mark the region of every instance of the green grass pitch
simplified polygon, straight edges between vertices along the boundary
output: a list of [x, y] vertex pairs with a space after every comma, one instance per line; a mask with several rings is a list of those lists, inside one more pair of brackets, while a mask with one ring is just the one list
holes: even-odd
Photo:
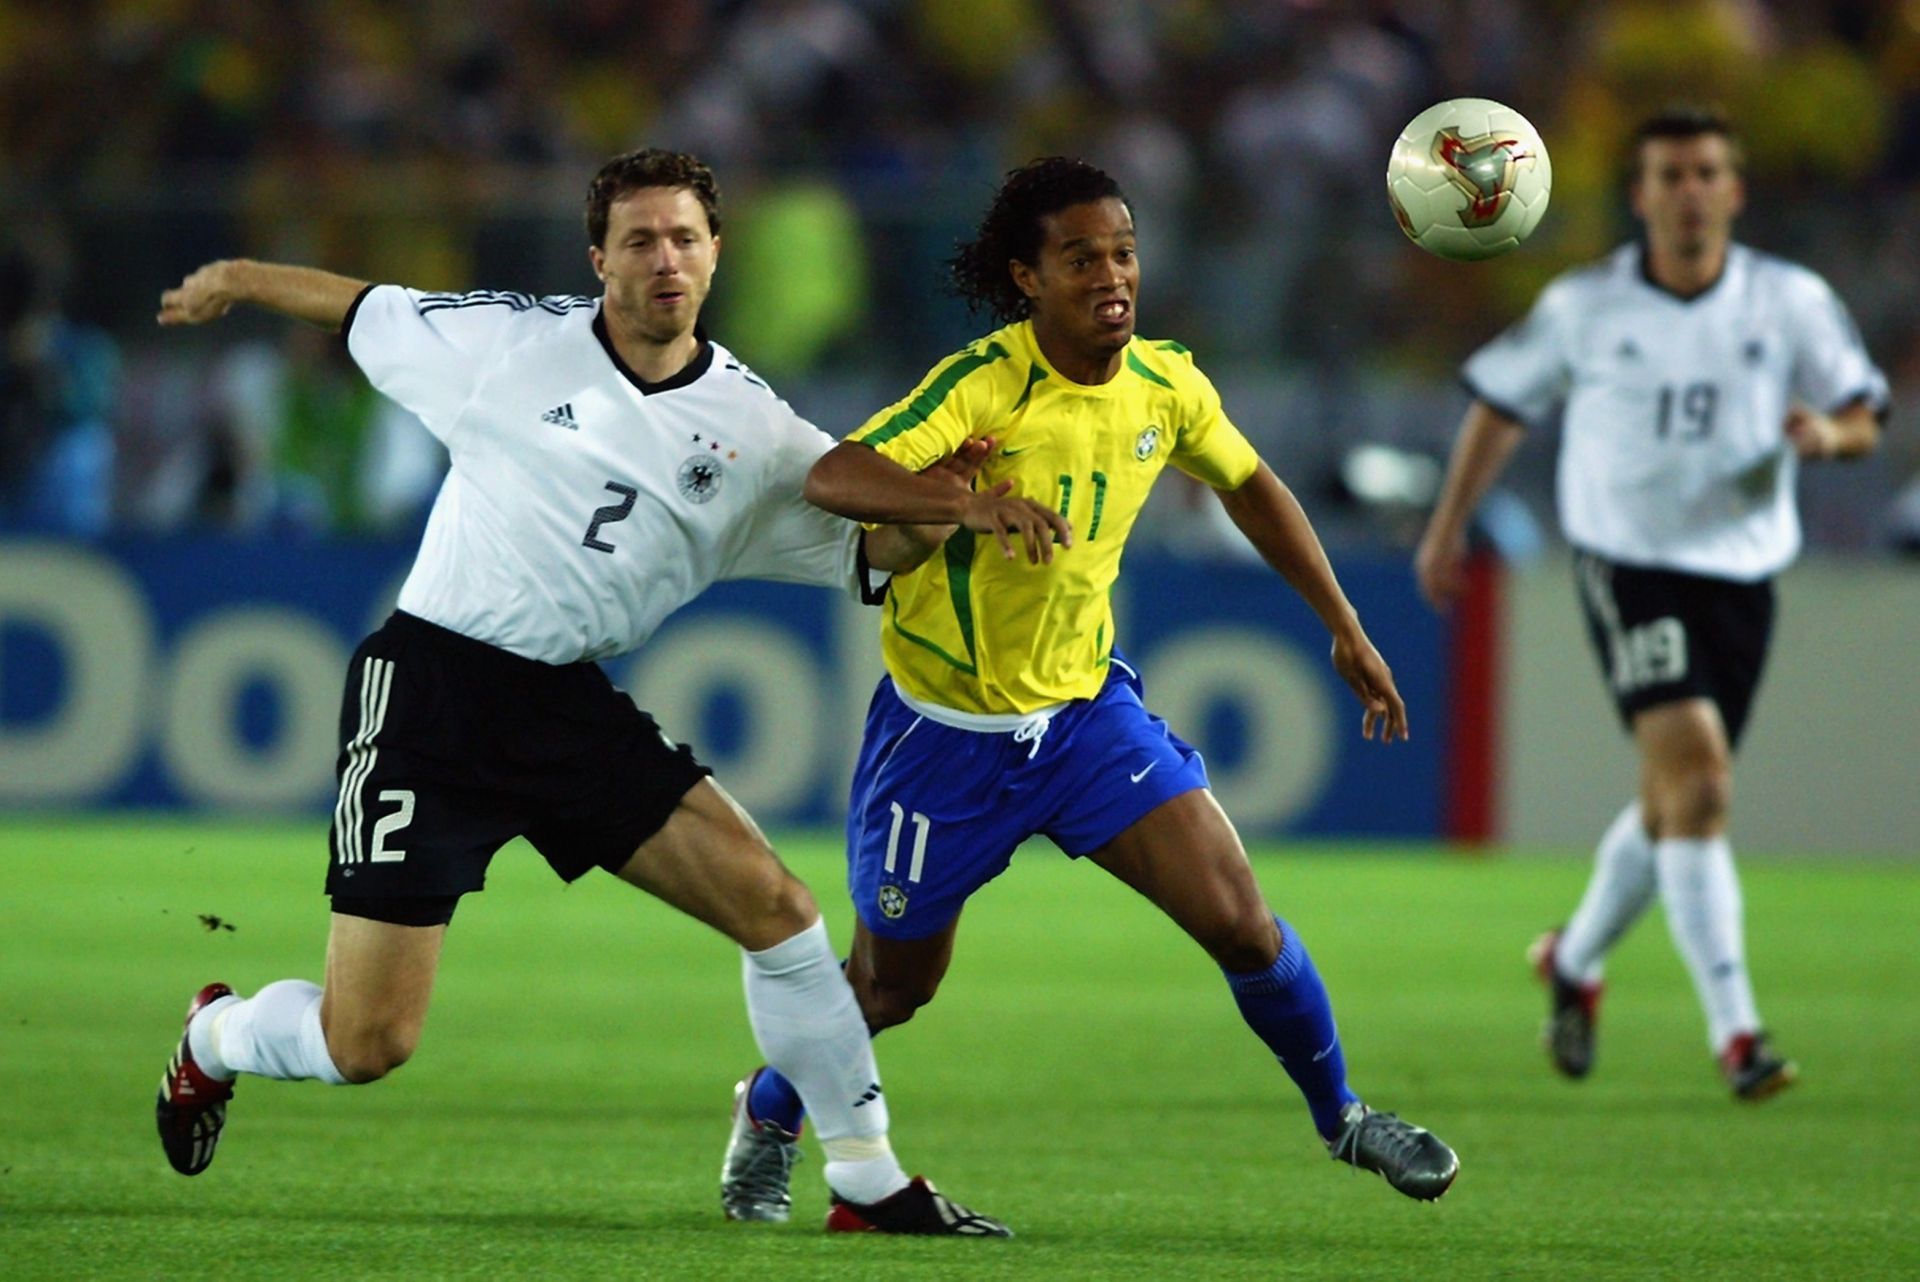
[[[185, 1001], [201, 983], [319, 975], [325, 924], [321, 834], [309, 827], [88, 819], [0, 824], [0, 1270], [5, 1277], [677, 1277], [762, 1279], [964, 1277], [1887, 1277], [1920, 1275], [1915, 1154], [1920, 1151], [1920, 970], [1910, 927], [1920, 879], [1914, 867], [1748, 861], [1745, 871], [1753, 965], [1765, 1015], [1804, 1070], [1801, 1086], [1769, 1104], [1736, 1106], [1713, 1073], [1690, 988], [1655, 913], [1616, 955], [1596, 1076], [1576, 1086], [1551, 1075], [1535, 1040], [1543, 1003], [1521, 960], [1527, 940], [1569, 908], [1586, 874], [1579, 860], [1481, 859], [1343, 847], [1266, 850], [1255, 861], [1272, 901], [1301, 928], [1333, 993], [1356, 1088], [1430, 1127], [1460, 1150], [1463, 1174], [1443, 1202], [1423, 1206], [1325, 1158], [1289, 1081], [1244, 1029], [1205, 957], [1125, 889], [1038, 846], [972, 904], [942, 999], [878, 1043], [902, 1160], [1017, 1228], [1013, 1242], [827, 1238], [818, 1149], [797, 1169], [797, 1220], [786, 1227], [728, 1225], [719, 1215], [716, 1180], [731, 1083], [756, 1062], [730, 945], [608, 877], [563, 889], [525, 848], [509, 848], [454, 924], [421, 1053], [392, 1079], [363, 1089], [244, 1080], [215, 1166], [192, 1181], [170, 1173], [153, 1136], [150, 1104]], [[837, 940], [850, 932], [835, 844], [795, 838], [782, 853], [820, 896]]]

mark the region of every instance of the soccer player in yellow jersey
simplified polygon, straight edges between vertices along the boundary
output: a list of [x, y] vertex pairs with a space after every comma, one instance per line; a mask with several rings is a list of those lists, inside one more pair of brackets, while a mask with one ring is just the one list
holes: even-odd
[[[960, 525], [927, 564], [892, 581], [881, 624], [886, 669], [869, 711], [848, 817], [850, 879], [858, 920], [847, 973], [873, 1030], [903, 1022], [932, 998], [947, 968], [964, 900], [1007, 867], [1015, 847], [1037, 833], [1111, 873], [1156, 903], [1219, 964], [1243, 1016], [1304, 1094], [1316, 1128], [1336, 1159], [1382, 1174], [1396, 1189], [1421, 1200], [1441, 1196], [1457, 1173], [1456, 1155], [1429, 1131], [1365, 1106], [1350, 1088], [1327, 993], [1297, 932], [1267, 907], [1234, 828], [1210, 792], [1200, 755], [1144, 708], [1140, 678], [1115, 651], [1110, 597], [1126, 540], [1154, 481], [1169, 463], [1212, 487], [1236, 525], [1321, 617], [1332, 637], [1332, 664], [1364, 704], [1361, 733], [1387, 741], [1407, 736], [1406, 712], [1387, 666], [1368, 639], [1298, 502], [1223, 412], [1219, 396], [1182, 345], [1134, 336], [1140, 270], [1130, 209], [1110, 176], [1080, 161], [1051, 157], [1012, 172], [952, 268], [958, 291], [1006, 323], [939, 364], [909, 397], [880, 412], [813, 465], [805, 490], [815, 504], [861, 521]], [[737, 1087], [733, 1135], [723, 1173], [723, 1204], [735, 1219], [782, 1219], [801, 1107], [779, 1074], [764, 1068]], [[996, 443], [971, 493], [915, 472], [978, 439]]]

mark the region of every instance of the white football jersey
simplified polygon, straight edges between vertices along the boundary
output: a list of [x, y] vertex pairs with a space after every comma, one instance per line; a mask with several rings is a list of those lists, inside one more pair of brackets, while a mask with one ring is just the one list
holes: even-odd
[[419, 552], [397, 600], [401, 610], [518, 655], [554, 664], [606, 658], [639, 647], [670, 614], [719, 579], [760, 578], [859, 589], [858, 526], [805, 503], [801, 486], [812, 463], [836, 442], [804, 420], [723, 347], [708, 342], [685, 371], [650, 385], [626, 368], [606, 338], [598, 299], [488, 292], [437, 295], [384, 284], [364, 292], [344, 324], [349, 351], [375, 387], [418, 416], [447, 445], [452, 462], [432, 509]]
[[1462, 373], [1471, 393], [1494, 409], [1525, 424], [1540, 425], [1564, 406], [1558, 473], [1559, 514], [1568, 541], [1613, 561], [1745, 581], [1770, 577], [1794, 560], [1802, 541], [1794, 491], [1798, 460], [1783, 428], [1794, 402], [1828, 413], [1861, 399], [1884, 411], [1888, 382], [1872, 362], [1846, 309], [1825, 281], [1808, 269], [1735, 244], [1719, 279], [1700, 295], [1685, 300], [1652, 283], [1644, 273], [1641, 246], [1632, 243], [1594, 265], [1565, 274], [1548, 286], [1527, 317], [1470, 357]]

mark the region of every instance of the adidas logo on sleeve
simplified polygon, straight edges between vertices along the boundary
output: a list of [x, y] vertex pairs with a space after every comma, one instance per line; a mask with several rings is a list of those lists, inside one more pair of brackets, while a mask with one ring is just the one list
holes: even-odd
[[552, 425], [560, 426], [570, 430], [578, 430], [579, 424], [573, 415], [571, 404], [566, 403], [546, 411], [541, 417], [542, 422]]

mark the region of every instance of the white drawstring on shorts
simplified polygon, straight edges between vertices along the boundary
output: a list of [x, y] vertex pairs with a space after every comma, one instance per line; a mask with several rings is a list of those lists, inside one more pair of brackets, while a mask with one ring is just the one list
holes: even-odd
[[1036, 757], [1051, 722], [1052, 714], [1032, 717], [1024, 721], [1013, 730], [1012, 738], [1015, 743], [1030, 743], [1029, 761]]
[[1030, 745], [1028, 760], [1036, 757], [1053, 717], [1069, 706], [1069, 702], [1060, 702], [1024, 713], [994, 714], [971, 713], [944, 707], [915, 698], [895, 684], [893, 693], [907, 707], [922, 716], [939, 724], [976, 733], [1011, 733], [1012, 741]]

